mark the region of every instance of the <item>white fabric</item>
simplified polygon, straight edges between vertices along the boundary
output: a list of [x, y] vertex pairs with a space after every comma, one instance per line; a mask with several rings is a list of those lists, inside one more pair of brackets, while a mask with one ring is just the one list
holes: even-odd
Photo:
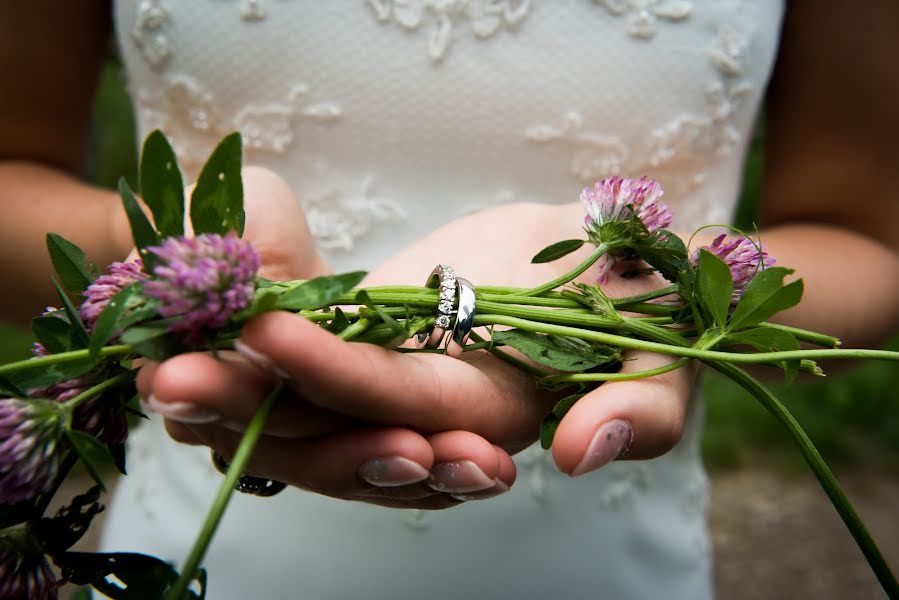
[[[243, 133], [248, 163], [269, 166], [287, 179], [301, 198], [321, 248], [337, 271], [370, 267], [444, 222], [475, 209], [511, 201], [571, 202], [584, 184], [612, 174], [653, 176], [662, 182], [680, 230], [729, 220], [738, 194], [741, 167], [752, 124], [775, 54], [782, 9], [778, 0], [365, 0], [323, 2], [307, 0], [117, 0], [116, 23], [142, 136], [158, 126], [169, 135], [190, 178], [218, 139], [235, 128]], [[505, 497], [430, 514], [366, 506], [289, 490], [272, 500], [235, 497], [208, 559], [211, 598], [561, 598], [667, 598], [695, 600], [711, 596], [710, 551], [705, 519], [707, 486], [698, 451], [699, 417], [694, 406], [683, 442], [672, 452], [654, 461], [618, 463], [575, 481], [557, 473], [549, 455], [534, 447], [518, 456], [519, 484]], [[210, 467], [208, 450], [178, 446], [166, 437], [157, 421], [132, 435], [129, 471], [114, 500], [104, 543], [106, 549], [150, 552], [176, 561], [184, 558], [221, 479]]]

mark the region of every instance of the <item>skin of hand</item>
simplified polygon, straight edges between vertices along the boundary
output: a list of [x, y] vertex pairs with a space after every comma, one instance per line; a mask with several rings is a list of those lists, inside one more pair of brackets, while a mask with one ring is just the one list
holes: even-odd
[[[896, 3], [874, 2], [865, 14], [830, 1], [825, 8], [791, 4], [786, 14], [782, 46], [768, 97], [765, 174], [760, 203], [762, 237], [771, 254], [806, 280], [806, 300], [778, 318], [783, 322], [836, 335], [849, 347], [874, 344], [899, 324], [899, 233], [899, 206], [895, 140], [899, 138], [899, 118], [893, 108], [899, 99], [899, 77], [885, 77], [897, 43], [887, 24], [896, 22]], [[456, 361], [432, 355], [400, 355], [378, 348], [343, 343], [298, 318], [272, 313], [255, 321], [244, 331], [244, 347], [290, 376], [291, 385], [308, 403], [372, 422], [408, 425], [424, 432], [453, 428], [473, 433], [452, 443], [450, 456], [487, 439], [513, 452], [536, 436], [536, 425], [555, 399], [536, 394], [528, 378], [489, 358], [471, 355]], [[497, 208], [447, 225], [373, 272], [366, 283], [418, 283], [436, 262], [446, 262], [474, 282], [514, 285], [536, 284], [549, 279], [566, 265], [529, 266], [526, 259], [546, 244], [570, 237], [581, 218], [579, 207], [525, 206]], [[556, 434], [553, 453], [560, 470], [576, 475], [597, 467], [626, 450], [628, 457], [645, 458], [665, 452], [680, 438], [693, 373], [681, 370], [648, 380], [606, 384], [580, 401], [564, 418]], [[261, 473], [289, 481], [297, 481], [289, 456], [300, 456], [290, 442], [269, 446], [264, 441], [253, 467]], [[224, 447], [235, 440], [220, 427], [169, 428], [178, 440]], [[625, 364], [625, 369], [649, 369], [667, 358], [638, 354]], [[244, 406], [253, 407], [262, 399], [261, 387], [243, 396]], [[397, 486], [391, 489], [405, 506], [408, 486]], [[202, 396], [179, 395], [177, 386], [171, 388], [172, 399], [203, 400]], [[161, 384], [177, 372], [158, 371], [153, 383]], [[617, 290], [614, 276], [608, 293], [616, 296], [641, 290]], [[207, 399], [212, 405], [227, 405], [226, 395]], [[248, 415], [231, 412], [228, 419], [244, 423]], [[624, 285], [657, 286], [649, 279]], [[845, 60], [844, 48], [853, 48], [854, 60]], [[477, 240], [491, 240], [487, 250]]]

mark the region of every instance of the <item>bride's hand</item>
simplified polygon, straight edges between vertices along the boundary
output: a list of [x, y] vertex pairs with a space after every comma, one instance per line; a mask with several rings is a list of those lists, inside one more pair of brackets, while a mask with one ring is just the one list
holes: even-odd
[[[293, 385], [293, 392], [279, 402], [255, 451], [249, 471], [319, 493], [397, 507], [440, 508], [457, 504], [462, 497], [486, 497], [507, 491], [514, 482], [515, 468], [508, 454], [477, 435], [463, 431], [445, 431], [433, 426], [426, 435], [405, 427], [406, 419], [380, 420], [380, 410], [348, 412], [307, 401], [303, 386]], [[166, 428], [177, 441], [210, 446], [229, 459], [239, 442], [242, 429], [277, 378], [264, 368], [250, 360], [238, 353], [221, 353], [220, 361], [202, 353], [180, 355], [161, 364], [146, 363], [137, 380], [145, 409], [166, 416]], [[284, 181], [265, 169], [247, 168], [243, 173], [247, 215], [245, 238], [251, 240], [263, 259], [262, 275], [277, 280], [309, 278], [329, 271], [317, 252], [296, 199]], [[304, 348], [316, 342], [285, 330], [285, 344]], [[446, 494], [434, 490], [445, 482]]]
[[[461, 360], [433, 354], [402, 354], [366, 344], [347, 343], [303, 319], [284, 313], [269, 313], [246, 325], [240, 347], [270, 373], [281, 373], [304, 403], [336, 414], [386, 426], [405, 425], [422, 432], [444, 432], [429, 437], [436, 463], [417, 463], [432, 471], [430, 485], [458, 492], [465, 498], [482, 485], [490, 495], [504, 488], [503, 483], [488, 487], [496, 478], [508, 484], [505, 473], [514, 473], [505, 453], [499, 451], [493, 464], [484, 438], [513, 453], [536, 440], [540, 421], [558, 398], [537, 391], [532, 377], [482, 352], [466, 353]], [[453, 222], [415, 244], [371, 274], [365, 284], [420, 283], [436, 262], [448, 263], [469, 280], [497, 285], [531, 286], [547, 281], [569, 268], [580, 256], [547, 265], [529, 265], [530, 255], [550, 243], [579, 235], [580, 208], [519, 205], [490, 210]], [[681, 438], [692, 381], [689, 370], [683, 369], [647, 380], [609, 383], [584, 397], [563, 420], [555, 437], [554, 454], [559, 469], [574, 476], [589, 472], [618, 457], [647, 458], [667, 452]], [[206, 358], [220, 384], [211, 394], [204, 378], [197, 377], [190, 401], [214, 408], [233, 424], [245, 423], [273, 381], [256, 372], [255, 381]], [[309, 453], [308, 442], [270, 436], [261, 442], [252, 469], [269, 477], [302, 485], [309, 473], [304, 460], [316, 463], [322, 456]], [[208, 444], [225, 451], [233, 450], [239, 435], [222, 426], [170, 427], [175, 438]], [[321, 448], [345, 458], [367, 451], [367, 429], [333, 434]], [[354, 481], [335, 472], [334, 481], [325, 481], [319, 469], [312, 467], [318, 478], [311, 487], [342, 497], [358, 497], [366, 492]], [[614, 274], [606, 287], [611, 295], [629, 295], [662, 285], [655, 275], [625, 279]], [[154, 376], [155, 394], [171, 403], [189, 388], [175, 376], [178, 371], [165, 369]], [[284, 401], [274, 422], [283, 425], [282, 435], [301, 436], [304, 423], [290, 416], [297, 409]], [[635, 371], [656, 367], [670, 359], [647, 353], [627, 353], [624, 370]], [[407, 505], [412, 493], [428, 488], [412, 485], [384, 489], [401, 498], [396, 505]], [[418, 435], [408, 429], [394, 431], [392, 442]], [[443, 506], [448, 500], [444, 497], [419, 498]]]

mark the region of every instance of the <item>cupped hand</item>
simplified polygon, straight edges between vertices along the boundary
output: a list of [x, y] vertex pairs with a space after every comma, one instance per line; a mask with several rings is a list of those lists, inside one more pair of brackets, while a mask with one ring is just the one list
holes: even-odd
[[[489, 497], [507, 491], [515, 480], [515, 467], [508, 453], [476, 434], [438, 426], [438, 418], [430, 418], [435, 427], [411, 429], [406, 418], [383, 419], [384, 411], [376, 407], [369, 411], [362, 407], [343, 402], [345, 408], [307, 401], [301, 372], [290, 374], [288, 392], [279, 401], [256, 448], [247, 472], [327, 495], [395, 507], [442, 508], [459, 504], [463, 500]], [[202, 353], [182, 354], [161, 364], [145, 363], [137, 381], [145, 409], [165, 415], [166, 428], [174, 439], [185, 443], [209, 446], [228, 459], [233, 455], [247, 422], [281, 375], [248, 344], [242, 342], [239, 353], [222, 353], [218, 359]], [[262, 276], [278, 280], [308, 278], [328, 272], [328, 267], [315, 250], [313, 241], [297, 201], [286, 183], [268, 170], [249, 167], [243, 171], [247, 222], [245, 236], [262, 256]], [[272, 316], [311, 328], [310, 339], [287, 328], [279, 335], [287, 345], [310, 350], [324, 331], [297, 317], [282, 312]], [[358, 371], [353, 385], [365, 386], [364, 372]], [[265, 318], [251, 325], [255, 328], [278, 323]], [[422, 412], [440, 412], [424, 406]], [[338, 341], [327, 333], [328, 342]], [[320, 357], [329, 360], [327, 350]]]

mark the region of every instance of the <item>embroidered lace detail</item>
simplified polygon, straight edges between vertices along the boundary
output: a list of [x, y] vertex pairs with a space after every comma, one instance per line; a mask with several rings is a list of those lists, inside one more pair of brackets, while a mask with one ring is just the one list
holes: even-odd
[[[662, 182], [669, 197], [680, 199], [702, 186], [707, 178], [708, 170], [737, 146], [743, 137], [733, 122], [739, 109], [752, 90], [751, 84], [742, 78], [747, 40], [730, 26], [723, 26], [707, 56], [716, 76], [705, 89], [706, 110], [700, 114], [683, 113], [649, 131], [649, 135], [630, 146], [621, 137], [586, 126], [584, 116], [575, 110], [565, 113], [558, 124], [548, 123], [534, 125], [525, 131], [525, 138], [536, 144], [561, 148], [569, 158], [569, 171], [584, 184], [612, 175], [635, 176], [649, 174]], [[690, 203], [687, 212], [683, 212], [684, 222], [694, 223], [701, 215], [707, 222], [726, 218], [726, 214], [717, 214], [716, 204]]]
[[131, 37], [146, 63], [155, 71], [160, 71], [165, 68], [171, 56], [171, 45], [166, 30], [170, 20], [170, 14], [160, 0], [142, 0], [138, 7], [136, 20], [131, 33]]
[[246, 105], [233, 114], [223, 114], [218, 110], [213, 94], [193, 78], [181, 75], [165, 77], [162, 86], [141, 89], [135, 96], [138, 110], [148, 129], [163, 129], [169, 136], [180, 163], [184, 166], [195, 166], [207, 156], [219, 138], [234, 130], [241, 132], [247, 152], [264, 151], [283, 154], [294, 141], [293, 126], [296, 119], [317, 123], [330, 123], [342, 116], [340, 106], [332, 102], [307, 102], [303, 99], [308, 93], [308, 86], [301, 84], [294, 86], [283, 101]]
[[615, 510], [621, 507], [637, 493], [645, 492], [650, 489], [653, 480], [649, 464], [645, 462], [630, 461], [613, 463], [603, 467], [607, 478], [599, 498], [600, 507], [606, 510]]
[[395, 22], [404, 29], [411, 31], [427, 28], [428, 46], [428, 55], [433, 62], [440, 62], [445, 56], [452, 41], [454, 29], [467, 21], [475, 38], [484, 39], [491, 37], [504, 27], [508, 30], [515, 30], [519, 24], [527, 18], [532, 0], [366, 0], [368, 5], [372, 8], [377, 19], [382, 23]]
[[326, 249], [352, 251], [356, 239], [367, 233], [374, 223], [407, 218], [407, 213], [395, 200], [375, 195], [373, 179], [368, 178], [364, 181], [358, 194], [348, 194], [343, 190], [332, 188], [301, 198], [310, 228], [320, 247]]
[[597, 4], [604, 6], [611, 14], [618, 16], [627, 16], [627, 32], [630, 36], [641, 39], [650, 39], [658, 33], [658, 19], [674, 22], [686, 20], [691, 14], [692, 6], [690, 2], [679, 0], [592, 0]]
[[421, 509], [409, 509], [403, 511], [404, 515], [402, 523], [409, 528], [416, 531], [424, 531], [428, 529], [429, 525], [425, 511]]
[[266, 18], [266, 12], [260, 0], [244, 0], [240, 9], [241, 19], [248, 21], [260, 21]]

